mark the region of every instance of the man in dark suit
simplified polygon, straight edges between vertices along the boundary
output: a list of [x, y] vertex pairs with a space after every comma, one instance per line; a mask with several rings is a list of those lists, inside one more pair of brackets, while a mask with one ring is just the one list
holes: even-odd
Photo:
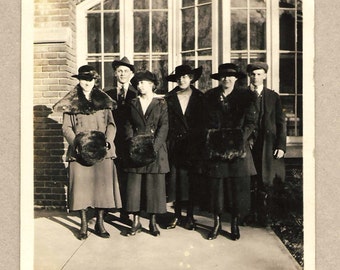
[[253, 94], [257, 96], [257, 110], [259, 115], [257, 124], [252, 139], [253, 142], [252, 151], [253, 158], [258, 175], [252, 177], [252, 206], [254, 214], [254, 221], [260, 225], [265, 227], [270, 225], [270, 218], [272, 215], [272, 193], [273, 189], [280, 186], [285, 178], [285, 173], [284, 156], [286, 149], [286, 127], [285, 116], [282, 107], [279, 95], [274, 91], [263, 85], [267, 77], [268, 65], [263, 62], [255, 62], [247, 65], [247, 73], [250, 79], [249, 89]]
[[127, 108], [126, 104], [130, 102], [134, 98], [137, 96], [137, 91], [130, 83], [130, 81], [133, 76], [135, 70], [133, 65], [130, 62], [127, 57], [123, 57], [121, 60], [117, 60], [113, 61], [112, 66], [114, 73], [115, 83], [114, 87], [106, 92], [111, 98], [117, 102], [117, 108], [112, 111], [114, 119], [116, 124], [117, 130], [114, 142], [116, 147], [117, 160], [115, 160], [120, 188], [121, 195], [122, 201], [122, 206], [121, 217], [123, 221], [129, 221], [129, 218], [125, 211], [126, 195], [126, 182], [127, 176], [123, 169], [123, 162], [124, 148], [126, 144], [124, 141], [124, 125], [126, 121], [127, 113]]

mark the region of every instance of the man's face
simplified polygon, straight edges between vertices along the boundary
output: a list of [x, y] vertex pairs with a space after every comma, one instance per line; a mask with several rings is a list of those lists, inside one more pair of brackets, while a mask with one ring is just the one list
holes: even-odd
[[190, 86], [191, 80], [192, 79], [190, 75], [186, 74], [178, 78], [177, 82], [180, 89], [186, 89]]
[[256, 69], [258, 70], [254, 70], [248, 74], [248, 75], [250, 79], [250, 83], [256, 86], [258, 86], [263, 85], [263, 81], [267, 78], [267, 75], [263, 69]]
[[233, 89], [236, 81], [237, 81], [237, 77], [233, 76], [223, 76], [225, 77], [220, 77], [220, 84], [222, 85], [223, 89]]
[[116, 77], [118, 82], [122, 84], [124, 84], [130, 81], [131, 77], [132, 77], [133, 73], [129, 67], [125, 66], [118, 66], [115, 71], [115, 77]]

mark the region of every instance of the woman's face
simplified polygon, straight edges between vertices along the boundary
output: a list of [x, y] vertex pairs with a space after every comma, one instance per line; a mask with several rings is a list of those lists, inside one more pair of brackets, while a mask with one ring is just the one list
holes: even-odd
[[220, 82], [223, 88], [226, 89], [233, 89], [236, 81], [237, 81], [237, 78], [234, 76], [225, 76], [220, 78]]
[[187, 89], [190, 85], [192, 78], [187, 74], [184, 75], [178, 78], [177, 82], [180, 89]]
[[153, 92], [154, 84], [153, 82], [146, 80], [142, 80], [138, 82], [137, 86], [138, 90], [142, 95], [149, 94]]
[[89, 81], [90, 80], [81, 80], [83, 79], [79, 80], [79, 83], [82, 88], [84, 92], [89, 92], [93, 89], [95, 82], [95, 80], [93, 79]]

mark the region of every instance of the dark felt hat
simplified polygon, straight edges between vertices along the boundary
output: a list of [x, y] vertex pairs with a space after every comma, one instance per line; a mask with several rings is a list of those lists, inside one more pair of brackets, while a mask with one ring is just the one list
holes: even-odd
[[136, 72], [135, 71], [134, 65], [131, 64], [129, 60], [125, 55], [121, 60], [114, 60], [112, 63], [112, 67], [115, 71], [118, 66], [125, 66], [131, 69], [132, 72]]
[[232, 63], [225, 63], [218, 66], [218, 73], [211, 74], [210, 77], [213, 79], [218, 80], [226, 76], [235, 76], [236, 78], [240, 78], [245, 77], [245, 74], [239, 70], [238, 66]]
[[193, 83], [199, 79], [202, 73], [202, 66], [196, 69], [192, 69], [190, 66], [186, 65], [180, 65], [175, 68], [175, 71], [168, 76], [167, 75], [166, 80], [173, 82], [176, 82], [181, 76], [186, 75], [193, 75], [193, 80], [192, 78], [191, 83]]
[[95, 68], [89, 65], [84, 65], [78, 68], [78, 74], [71, 76], [77, 78], [79, 80], [90, 80], [99, 78], [99, 74], [96, 72]]
[[247, 73], [249, 73], [255, 70], [262, 69], [267, 73], [268, 69], [269, 69], [268, 65], [264, 62], [256, 62], [248, 64], [246, 69]]
[[135, 73], [130, 82], [131, 82], [132, 86], [136, 89], [137, 89], [138, 82], [139, 82], [144, 80], [153, 82], [156, 85], [154, 86], [158, 85], [158, 81], [156, 75], [153, 73], [147, 70], [143, 70], [145, 71], [140, 71], [136, 73]]
[[106, 143], [106, 139], [105, 134], [99, 131], [88, 131], [86, 132], [82, 132], [76, 135], [74, 142], [74, 147], [76, 151], [76, 155], [77, 161], [81, 164], [85, 166], [91, 166], [100, 161], [104, 159], [107, 153]]

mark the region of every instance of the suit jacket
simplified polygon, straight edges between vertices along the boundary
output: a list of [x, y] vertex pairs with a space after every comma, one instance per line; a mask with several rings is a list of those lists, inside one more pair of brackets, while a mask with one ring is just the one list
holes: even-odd
[[256, 173], [248, 141], [248, 139], [252, 133], [255, 127], [257, 118], [253, 95], [244, 89], [235, 89], [227, 96], [227, 100], [225, 101], [222, 95], [222, 90], [221, 86], [208, 90], [205, 94], [205, 106], [204, 110], [207, 115], [205, 125], [207, 129], [219, 129], [221, 128], [242, 129], [242, 138], [245, 148], [246, 154], [245, 158], [237, 158], [231, 161], [221, 161], [209, 160], [206, 162], [207, 176], [222, 178], [227, 177], [239, 177], [255, 175]]
[[127, 108], [126, 104], [127, 104], [133, 99], [137, 96], [138, 93], [136, 89], [131, 85], [129, 85], [125, 99], [125, 100], [124, 104], [118, 104], [117, 99], [118, 98], [117, 87], [114, 87], [114, 88], [107, 91], [106, 92], [111, 98], [117, 102], [117, 108], [113, 110], [112, 111], [113, 116], [117, 127], [117, 131], [116, 136], [114, 141], [116, 146], [116, 150], [118, 158], [122, 158], [122, 154], [123, 154], [125, 150], [124, 147], [125, 146], [124, 141], [125, 140], [124, 135], [124, 125], [126, 121], [127, 113]]
[[262, 111], [255, 129], [254, 136], [255, 143], [252, 151], [255, 164], [257, 170], [262, 176], [263, 181], [265, 184], [272, 185], [275, 178], [278, 178], [284, 182], [285, 176], [285, 172], [284, 159], [274, 159], [273, 153], [275, 149], [281, 149], [286, 152], [286, 122], [279, 95], [274, 91], [264, 87], [262, 94], [262, 105], [261, 103]]
[[156, 160], [152, 163], [143, 167], [137, 168], [132, 168], [127, 165], [126, 171], [132, 173], [165, 173], [169, 172], [168, 154], [166, 144], [166, 140], [169, 128], [168, 121], [168, 113], [166, 101], [162, 98], [154, 98], [151, 102], [144, 116], [142, 108], [138, 97], [130, 101], [127, 105], [127, 119], [124, 128], [124, 133], [125, 141], [129, 140], [131, 137], [142, 134], [154, 134], [154, 150], [156, 153]]
[[202, 159], [204, 143], [204, 125], [201, 124], [204, 122], [203, 99], [203, 94], [193, 86], [191, 86], [192, 92], [185, 113], [183, 115], [177, 93], [181, 88], [176, 87], [165, 96], [168, 106], [169, 125], [168, 142], [169, 155], [170, 163], [178, 165], [194, 165], [193, 163], [197, 162]]

